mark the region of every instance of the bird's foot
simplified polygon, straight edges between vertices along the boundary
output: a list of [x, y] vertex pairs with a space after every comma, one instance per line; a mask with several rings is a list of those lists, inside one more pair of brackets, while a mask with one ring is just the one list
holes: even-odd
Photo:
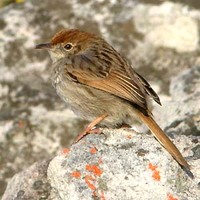
[[78, 142], [87, 135], [90, 134], [100, 134], [101, 132], [102, 131], [98, 128], [96, 128], [94, 127], [102, 121], [102, 120], [108, 116], [108, 114], [105, 114], [97, 118], [89, 124], [83, 132], [79, 134], [78, 138], [75, 140], [73, 144], [77, 143]]

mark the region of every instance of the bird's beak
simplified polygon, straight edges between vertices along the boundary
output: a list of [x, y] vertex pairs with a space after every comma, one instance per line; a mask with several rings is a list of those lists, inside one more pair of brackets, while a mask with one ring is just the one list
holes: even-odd
[[39, 44], [35, 46], [35, 49], [41, 49], [50, 50], [52, 46], [51, 43], [42, 43], [44, 44]]

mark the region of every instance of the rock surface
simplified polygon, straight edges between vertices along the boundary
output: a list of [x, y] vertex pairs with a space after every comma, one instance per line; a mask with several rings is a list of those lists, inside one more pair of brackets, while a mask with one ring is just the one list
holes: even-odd
[[115, 130], [103, 129], [103, 135], [91, 135], [87, 136], [78, 143], [73, 145], [70, 149], [65, 149], [48, 164], [48, 160], [42, 163], [36, 164], [29, 169], [15, 176], [10, 182], [2, 200], [14, 199], [20, 194], [22, 199], [53, 199], [72, 200], [113, 199], [117, 200], [140, 199], [144, 200], [155, 199], [176, 199], [199, 200], [199, 191], [198, 184], [200, 180], [200, 159], [197, 159], [193, 154], [191, 147], [197, 145], [193, 141], [194, 136], [187, 137], [185, 136], [179, 136], [174, 139], [175, 144], [177, 145], [192, 167], [192, 171], [196, 179], [190, 179], [180, 167], [159, 143], [151, 136], [137, 133], [130, 130]]
[[186, 70], [185, 70], [176, 76], [173, 77], [170, 84], [170, 98], [163, 98], [163, 108], [155, 110], [155, 114], [160, 123], [164, 128], [166, 132], [172, 135], [180, 134], [189, 135], [193, 135], [200, 136], [200, 109], [198, 109], [200, 106], [200, 66], [195, 66], [191, 68]]
[[5, 193], [3, 197], [2, 196], [2, 200], [21, 200], [44, 199], [49, 199], [51, 190], [51, 186], [47, 179], [47, 170], [50, 160], [45, 160], [36, 163], [32, 166], [25, 170], [17, 174], [13, 177], [8, 185]]
[[[199, 52], [199, 39], [200, 3], [194, 0], [188, 1], [168, 1], [150, 0], [104, 1], [78, 0], [66, 1], [62, 0], [54, 1], [27, 0], [23, 4], [13, 4], [0, 9], [0, 130], [0, 197], [4, 193], [8, 181], [14, 174], [28, 167], [36, 161], [46, 159], [55, 156], [62, 147], [68, 147], [74, 139], [75, 135], [81, 131], [86, 123], [75, 116], [67, 109], [65, 104], [58, 98], [49, 81], [49, 69], [51, 61], [46, 52], [34, 51], [35, 44], [48, 41], [55, 32], [63, 28], [78, 28], [102, 34], [104, 38], [129, 59], [137, 71], [147, 78], [161, 97], [163, 106], [155, 109], [155, 117], [163, 129], [171, 136], [176, 138], [176, 134], [193, 135], [193, 139], [198, 145], [199, 141], [200, 130], [199, 109], [199, 74], [200, 59]], [[199, 159], [199, 146], [191, 143], [192, 153]]]

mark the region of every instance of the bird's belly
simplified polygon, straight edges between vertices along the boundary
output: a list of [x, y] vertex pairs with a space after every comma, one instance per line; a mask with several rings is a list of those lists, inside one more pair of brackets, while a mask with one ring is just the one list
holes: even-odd
[[132, 117], [133, 112], [133, 108], [129, 102], [109, 93], [81, 84], [67, 80], [69, 81], [61, 82], [53, 85], [56, 89], [57, 93], [68, 105], [71, 110], [78, 116], [84, 119], [91, 121], [100, 116], [108, 113], [108, 117], [103, 120], [101, 124], [110, 127], [115, 127], [119, 126], [124, 123], [130, 124], [129, 122]]

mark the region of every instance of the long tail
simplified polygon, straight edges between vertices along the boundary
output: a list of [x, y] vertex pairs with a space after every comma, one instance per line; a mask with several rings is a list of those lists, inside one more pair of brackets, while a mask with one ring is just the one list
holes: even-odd
[[179, 164], [182, 168], [188, 175], [189, 177], [194, 178], [194, 176], [192, 172], [190, 171], [190, 167], [186, 160], [185, 160], [180, 152], [170, 139], [169, 139], [159, 126], [154, 120], [152, 117], [143, 115], [144, 114], [139, 111], [137, 111], [137, 113], [140, 118], [148, 127], [151, 131], [152, 133], [157, 139], [172, 156]]

